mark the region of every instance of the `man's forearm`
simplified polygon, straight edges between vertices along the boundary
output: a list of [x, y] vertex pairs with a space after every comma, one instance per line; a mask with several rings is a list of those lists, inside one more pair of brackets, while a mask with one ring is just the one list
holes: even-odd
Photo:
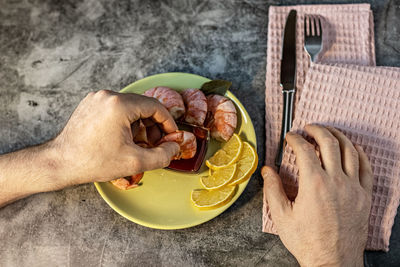
[[63, 172], [59, 156], [51, 141], [50, 142], [40, 145], [0, 156], [0, 207], [17, 200], [36, 193], [49, 191], [59, 189], [67, 185], [61, 179]]

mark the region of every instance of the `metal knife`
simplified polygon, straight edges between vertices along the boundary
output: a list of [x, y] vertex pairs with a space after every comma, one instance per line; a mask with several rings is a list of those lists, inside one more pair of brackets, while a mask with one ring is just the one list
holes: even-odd
[[295, 87], [296, 83], [296, 26], [297, 14], [296, 10], [291, 10], [287, 18], [284, 31], [281, 63], [280, 84], [282, 88], [283, 100], [283, 110], [282, 123], [279, 147], [275, 160], [275, 164], [279, 169], [281, 164], [285, 145], [285, 139], [286, 133], [290, 130], [292, 126], [294, 97], [296, 89]]

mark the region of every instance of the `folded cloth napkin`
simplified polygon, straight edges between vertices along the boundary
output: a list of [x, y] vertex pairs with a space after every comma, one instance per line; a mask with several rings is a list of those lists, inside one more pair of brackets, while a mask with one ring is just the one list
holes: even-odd
[[[280, 61], [283, 31], [286, 17], [291, 9], [296, 9], [298, 13], [297, 30], [297, 85], [295, 112], [294, 116], [296, 122], [298, 102], [302, 94], [305, 77], [309, 67], [309, 59], [303, 48], [304, 41], [303, 20], [305, 14], [316, 15], [322, 17], [323, 25], [324, 51], [317, 62], [329, 64], [335, 63], [344, 64], [353, 64], [362, 66], [375, 66], [373, 23], [372, 13], [368, 4], [356, 4], [354, 5], [322, 5], [300, 6], [270, 7], [269, 14], [267, 62], [266, 89], [266, 164], [273, 166], [279, 140], [282, 112], [282, 97], [279, 82], [280, 72]], [[375, 177], [374, 196], [374, 206], [372, 210], [370, 232], [367, 249], [376, 250], [388, 250], [388, 246], [391, 229], [398, 205], [399, 183], [390, 178], [385, 180]], [[293, 178], [296, 177], [295, 169], [290, 169], [293, 164], [289, 165], [286, 154], [281, 171], [288, 173], [286, 177], [292, 177], [284, 179], [286, 192], [294, 197], [298, 190]], [[354, 68], [359, 70], [358, 75], [354, 81], [358, 82], [364, 79], [362, 73], [376, 74], [390, 72], [389, 68], [366, 68], [351, 66], [341, 68], [350, 70]], [[263, 215], [263, 231], [276, 234], [276, 230], [270, 218], [267, 204], [264, 200]], [[396, 154], [391, 155], [389, 168], [374, 168], [374, 172], [387, 174], [387, 172], [396, 172], [393, 159]], [[338, 121], [333, 120], [332, 126], [341, 126], [340, 118], [345, 121], [347, 117], [339, 117], [340, 113], [331, 112], [337, 116]], [[380, 146], [385, 144], [377, 142], [373, 148], [367, 151], [368, 155], [375, 154]], [[313, 114], [317, 112], [312, 108], [314, 104], [309, 104], [308, 109], [303, 112]], [[323, 90], [322, 86], [327, 80], [319, 80], [320, 85], [315, 87], [314, 90]], [[376, 184], [384, 180], [385, 189], [377, 188]], [[387, 128], [374, 125], [379, 134]], [[392, 74], [397, 73], [396, 69], [391, 69]], [[383, 198], [378, 194], [384, 194], [388, 197]], [[308, 122], [322, 122], [314, 119]], [[375, 131], [373, 136], [380, 136]], [[317, 102], [326, 101], [320, 98]], [[347, 98], [342, 98], [344, 104]], [[373, 115], [370, 109], [367, 113]], [[377, 78], [370, 78], [372, 82]], [[365, 94], [362, 99], [367, 99]], [[378, 140], [371, 136], [372, 140]], [[336, 92], [336, 96], [341, 92]], [[359, 115], [361, 119], [363, 115]]]
[[[339, 129], [354, 143], [361, 145], [368, 156], [372, 166], [374, 175], [372, 205], [369, 226], [367, 249], [388, 251], [390, 236], [400, 199], [400, 123], [398, 113], [400, 109], [400, 68], [350, 66], [334, 66], [313, 64], [307, 74], [301, 98], [296, 109], [296, 117], [293, 123], [293, 130], [301, 133], [305, 125], [309, 123], [315, 123], [332, 126]], [[280, 173], [289, 197], [294, 198], [296, 193], [298, 170], [295, 164], [295, 157], [290, 148], [286, 147]]]
[[335, 63], [375, 66], [375, 53], [373, 27], [373, 19], [369, 4], [352, 4], [348, 5], [310, 5], [288, 6], [270, 6], [269, 11], [268, 38], [266, 84], [266, 96], [265, 100], [266, 106], [266, 164], [273, 167], [275, 157], [278, 147], [282, 118], [282, 105], [283, 99], [280, 84], [280, 65], [283, 34], [286, 17], [291, 9], [297, 10], [296, 63], [297, 63], [296, 98], [296, 104], [300, 97], [303, 86], [305, 75], [308, 69], [310, 60], [307, 54], [304, 50], [304, 32], [303, 23], [305, 14], [316, 15], [320, 16], [322, 21], [324, 49], [319, 57], [318, 62], [330, 64]]

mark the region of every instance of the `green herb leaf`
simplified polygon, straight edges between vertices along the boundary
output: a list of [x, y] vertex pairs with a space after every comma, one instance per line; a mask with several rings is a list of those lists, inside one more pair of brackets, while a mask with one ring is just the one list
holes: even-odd
[[226, 91], [231, 87], [232, 83], [232, 82], [224, 80], [212, 80], [212, 81], [204, 83], [200, 89], [205, 95], [214, 94], [225, 95]]

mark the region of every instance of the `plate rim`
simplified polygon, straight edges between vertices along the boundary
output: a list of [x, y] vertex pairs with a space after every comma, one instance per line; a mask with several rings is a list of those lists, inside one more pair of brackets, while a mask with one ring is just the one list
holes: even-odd
[[[237, 192], [233, 199], [235, 200], [229, 204], [226, 204], [219, 212], [204, 220], [196, 223], [186, 223], [179, 225], [162, 225], [142, 220], [132, 216], [121, 209], [110, 199], [104, 191], [101, 186], [101, 182], [94, 182], [95, 187], [98, 192], [104, 201], [115, 211], [120, 215], [128, 220], [145, 227], [161, 230], [176, 230], [189, 228], [197, 226], [205, 223], [215, 218], [220, 215], [224, 212], [236, 202], [245, 190], [251, 178], [251, 177], [242, 183], [244, 187], [241, 193]], [[163, 76], [178, 75], [193, 76], [197, 78], [205, 79], [211, 82], [211, 79], [197, 74], [181, 72], [168, 72], [164, 73], [154, 74], [135, 81], [129, 84], [118, 92], [125, 93], [129, 88], [135, 84], [139, 84], [153, 78]], [[254, 147], [257, 154], [257, 137], [255, 133], [255, 129], [252, 121], [250, 116], [245, 108], [238, 98], [229, 90], [225, 94], [234, 98], [236, 104], [242, 109], [245, 114], [249, 118], [248, 122], [253, 130], [255, 136], [255, 140]]]

